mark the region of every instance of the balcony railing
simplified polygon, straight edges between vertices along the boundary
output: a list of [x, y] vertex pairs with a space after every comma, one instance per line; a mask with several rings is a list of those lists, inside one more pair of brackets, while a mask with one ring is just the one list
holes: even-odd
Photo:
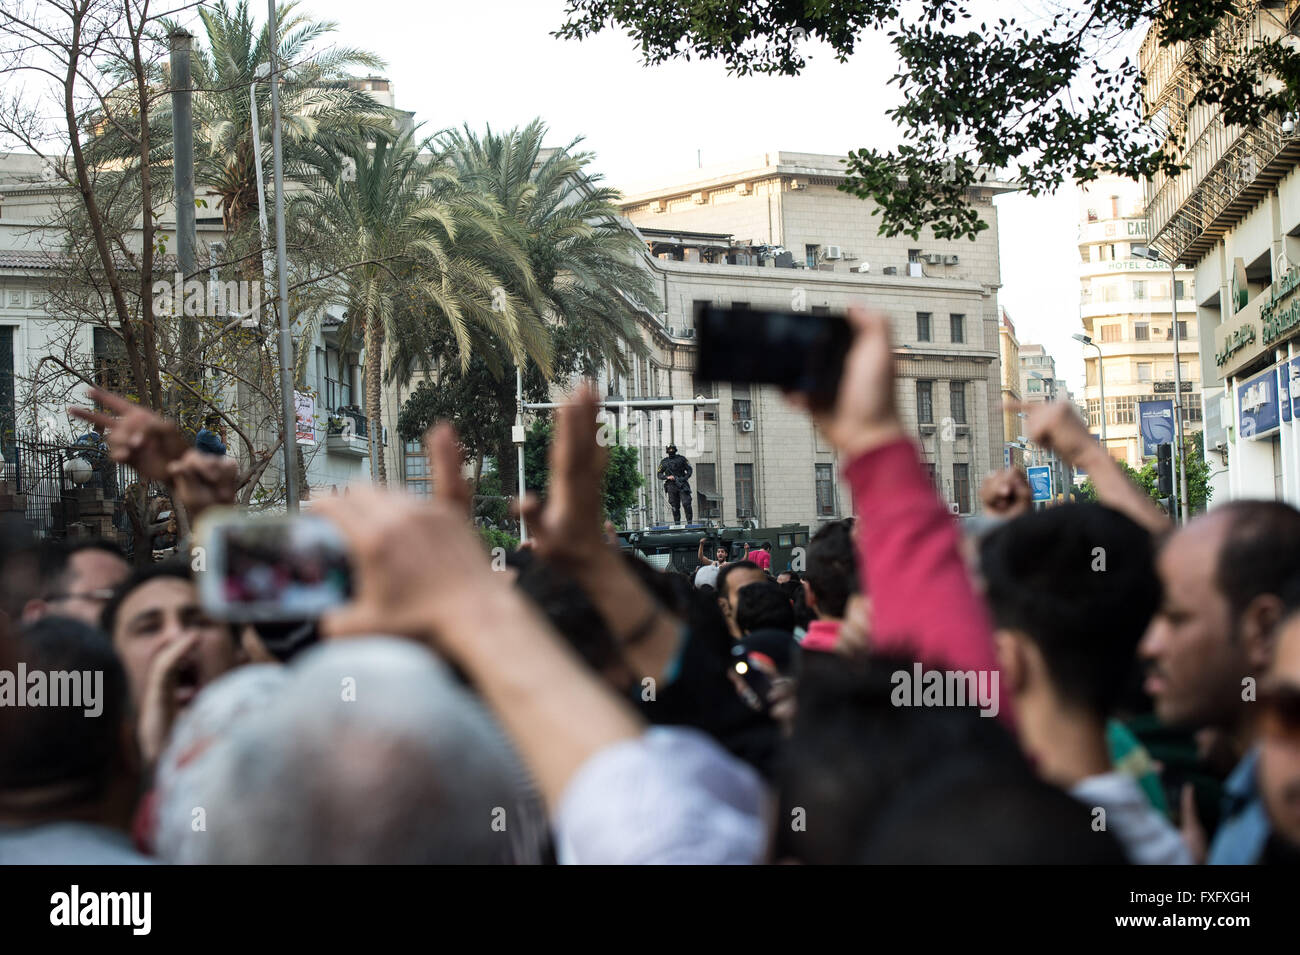
[[1191, 266], [1289, 170], [1300, 156], [1300, 141], [1294, 131], [1286, 133], [1278, 121], [1269, 119], [1248, 130], [1226, 127], [1220, 114], [1215, 114], [1185, 157], [1191, 167], [1176, 177], [1157, 176], [1148, 186], [1148, 214], [1152, 244], [1164, 254]]
[[1227, 126], [1216, 107], [1190, 107], [1196, 91], [1189, 58], [1194, 55], [1230, 71], [1240, 64], [1251, 50], [1267, 38], [1279, 35], [1284, 29], [1274, 14], [1263, 15], [1259, 0], [1247, 1], [1223, 21], [1211, 38], [1192, 45], [1181, 43], [1161, 48], [1156, 28], [1149, 29], [1138, 57], [1146, 85], [1143, 95], [1148, 124], [1177, 149], [1177, 155], [1189, 167], [1176, 176], [1156, 175], [1147, 185], [1147, 214], [1152, 245], [1168, 257], [1192, 265], [1275, 184], [1300, 155], [1300, 145], [1295, 132], [1284, 133], [1279, 119], [1268, 119], [1249, 129]]

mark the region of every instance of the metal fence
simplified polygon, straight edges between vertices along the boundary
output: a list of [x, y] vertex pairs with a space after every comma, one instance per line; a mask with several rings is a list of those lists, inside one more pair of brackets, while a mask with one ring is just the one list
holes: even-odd
[[112, 462], [103, 444], [82, 443], [20, 435], [5, 443], [0, 478], [7, 484], [9, 494], [25, 497], [24, 515], [41, 538], [62, 539], [67, 535], [68, 509], [65, 502], [80, 489], [101, 490], [114, 515], [114, 524], [125, 536], [130, 525], [124, 513], [123, 492], [139, 479], [133, 468]]

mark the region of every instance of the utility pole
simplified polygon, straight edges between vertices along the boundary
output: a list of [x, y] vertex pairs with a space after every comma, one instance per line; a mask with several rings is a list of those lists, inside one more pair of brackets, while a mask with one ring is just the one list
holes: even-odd
[[286, 509], [290, 514], [299, 510], [299, 491], [296, 452], [296, 412], [292, 377], [293, 345], [289, 322], [286, 256], [285, 251], [286, 239], [279, 89], [277, 22], [276, 0], [268, 0], [268, 49], [270, 64], [273, 166], [275, 190], [276, 246], [278, 289], [279, 335], [279, 378], [282, 395], [283, 462], [286, 492]]
[[[192, 35], [181, 27], [169, 35], [173, 136], [174, 203], [176, 226], [176, 250], [181, 287], [173, 290], [173, 302], [185, 301], [185, 284], [197, 273], [192, 98], [191, 51]], [[199, 383], [198, 340], [198, 324], [194, 316], [185, 316], [183, 307], [179, 312], [179, 338], [182, 380], [197, 391]], [[178, 403], [181, 409], [192, 404], [192, 392], [180, 396]]]
[[1176, 452], [1179, 464], [1179, 493], [1182, 524], [1187, 525], [1189, 518], [1189, 498], [1186, 475], [1183, 438], [1183, 418], [1181, 410], [1181, 367], [1179, 347], [1180, 336], [1178, 319], [1176, 262], [1169, 262], [1171, 274], [1172, 330], [1174, 341], [1175, 396], [1174, 401]]

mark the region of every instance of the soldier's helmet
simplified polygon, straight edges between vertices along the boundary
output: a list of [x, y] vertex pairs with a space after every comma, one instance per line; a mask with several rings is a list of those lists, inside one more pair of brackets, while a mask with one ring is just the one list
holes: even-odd
[[668, 455], [673, 455], [677, 453], [677, 447], [671, 444], [667, 446], [666, 451]]

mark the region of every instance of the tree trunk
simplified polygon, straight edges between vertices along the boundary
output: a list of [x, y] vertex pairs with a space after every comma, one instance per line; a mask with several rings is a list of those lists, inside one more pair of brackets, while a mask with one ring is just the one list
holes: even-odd
[[372, 469], [376, 483], [382, 486], [387, 484], [385, 456], [382, 438], [382, 423], [381, 402], [382, 396], [381, 367], [383, 335], [380, 316], [370, 315], [365, 326], [366, 372], [366, 406], [371, 437]]

